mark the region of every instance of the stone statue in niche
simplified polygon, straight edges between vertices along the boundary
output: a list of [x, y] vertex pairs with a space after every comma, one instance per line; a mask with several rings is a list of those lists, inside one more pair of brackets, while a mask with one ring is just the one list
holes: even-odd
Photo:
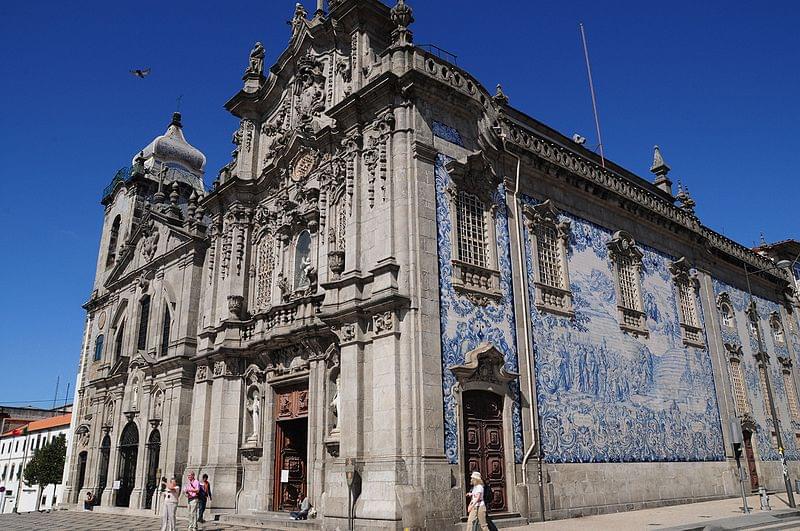
[[161, 419], [162, 415], [164, 396], [163, 392], [160, 391], [155, 394], [154, 400], [153, 417], [155, 419]]
[[340, 430], [339, 425], [339, 414], [341, 406], [340, 387], [340, 375], [337, 375], [334, 386], [334, 396], [330, 404], [330, 408], [332, 415], [333, 421], [333, 425], [331, 433], [339, 433]]
[[306, 289], [304, 294], [308, 296], [312, 295], [316, 289], [317, 277], [317, 269], [312, 264], [310, 256], [303, 259], [302, 266], [302, 272]]
[[247, 441], [254, 442], [259, 441], [261, 420], [260, 417], [261, 411], [260, 394], [256, 388], [251, 393], [250, 397], [248, 401], [247, 409], [250, 414], [251, 424], [251, 434]]
[[291, 295], [291, 289], [290, 284], [288, 278], [281, 273], [279, 273], [277, 283], [281, 296], [281, 302], [286, 303], [290, 301]]

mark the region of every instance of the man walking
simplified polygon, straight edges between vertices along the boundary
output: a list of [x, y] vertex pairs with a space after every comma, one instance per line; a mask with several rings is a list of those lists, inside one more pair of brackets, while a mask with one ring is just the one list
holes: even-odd
[[203, 474], [200, 484], [199, 507], [199, 516], [198, 520], [201, 524], [205, 522], [204, 517], [204, 512], [206, 508], [208, 501], [212, 500], [211, 486], [207, 474]]
[[197, 531], [198, 527], [198, 507], [200, 491], [200, 484], [196, 479], [194, 471], [190, 471], [188, 475], [188, 481], [184, 488], [184, 493], [186, 494], [188, 501], [189, 524], [188, 531]]

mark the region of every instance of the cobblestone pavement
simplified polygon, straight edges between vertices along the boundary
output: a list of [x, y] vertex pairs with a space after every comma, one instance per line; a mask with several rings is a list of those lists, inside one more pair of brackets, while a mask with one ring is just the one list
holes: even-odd
[[[150, 531], [160, 531], [160, 520], [152, 517], [70, 511], [57, 511], [49, 513], [36, 513], [4, 514], [0, 515], [0, 530], [7, 531]], [[200, 525], [199, 529], [203, 531], [254, 531], [253, 528], [236, 526], [214, 522], [208, 522]], [[187, 528], [187, 522], [179, 519], [177, 529], [183, 531]]]

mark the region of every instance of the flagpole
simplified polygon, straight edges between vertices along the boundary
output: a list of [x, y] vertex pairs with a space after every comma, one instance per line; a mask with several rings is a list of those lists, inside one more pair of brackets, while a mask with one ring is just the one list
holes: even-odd
[[24, 442], [24, 454], [22, 463], [21, 468], [18, 472], [18, 478], [17, 493], [14, 504], [13, 513], [18, 513], [18, 506], [21, 495], [21, 486], [23, 479], [24, 474], [24, 470], [27, 458], [28, 452], [28, 447], [27, 443], [28, 437], [28, 427], [27, 425], [23, 428]]

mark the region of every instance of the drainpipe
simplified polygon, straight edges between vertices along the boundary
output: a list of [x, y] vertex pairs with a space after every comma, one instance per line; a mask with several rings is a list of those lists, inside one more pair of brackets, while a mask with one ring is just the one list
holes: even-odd
[[527, 464], [533, 454], [534, 450], [538, 450], [537, 455], [539, 502], [542, 522], [546, 521], [545, 512], [543, 477], [543, 463], [540, 440], [540, 421], [537, 409], [534, 405], [533, 387], [534, 375], [534, 361], [531, 351], [531, 338], [528, 281], [522, 242], [524, 237], [522, 221], [522, 212], [518, 199], [520, 183], [521, 158], [507, 149], [506, 134], [500, 130], [499, 134], [502, 141], [502, 149], [517, 160], [516, 166], [515, 185], [513, 196], [517, 229], [517, 266], [522, 278], [523, 294], [522, 298], [523, 308], [523, 322], [525, 335], [524, 344], [528, 369], [528, 381], [527, 385], [530, 404], [530, 424], [535, 436], [524, 456], [522, 466], [523, 484], [528, 485]]

